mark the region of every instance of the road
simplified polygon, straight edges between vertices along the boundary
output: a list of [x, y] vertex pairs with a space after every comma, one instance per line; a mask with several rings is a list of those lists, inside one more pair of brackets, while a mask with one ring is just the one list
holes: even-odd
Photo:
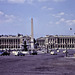
[[45, 54], [41, 54], [39, 55], [33, 55], [19, 56], [0, 56], [0, 75], [75, 75], [75, 58], [66, 58], [59, 55], [55, 55]]

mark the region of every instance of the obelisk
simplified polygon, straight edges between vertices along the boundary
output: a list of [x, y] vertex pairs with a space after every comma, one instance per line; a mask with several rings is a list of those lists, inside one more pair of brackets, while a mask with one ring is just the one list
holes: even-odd
[[34, 43], [33, 32], [33, 18], [31, 18], [31, 50], [34, 50]]

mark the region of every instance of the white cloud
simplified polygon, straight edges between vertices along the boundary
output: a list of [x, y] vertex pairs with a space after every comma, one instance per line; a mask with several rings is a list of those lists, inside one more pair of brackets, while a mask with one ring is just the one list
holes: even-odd
[[51, 10], [55, 9], [54, 8], [46, 7], [48, 6], [43, 6], [42, 9]]
[[3, 15], [4, 14], [1, 10], [0, 13], [0, 15]]
[[48, 10], [53, 10], [55, 8], [48, 8]]
[[[74, 25], [75, 24], [75, 20], [68, 19], [69, 17], [73, 17], [73, 14], [67, 14], [63, 12], [59, 12], [61, 13], [51, 15], [57, 19], [59, 19], [55, 24], [65, 23], [67, 25]], [[63, 19], [63, 17], [64, 17], [64, 18]], [[67, 19], [66, 20], [66, 18], [67, 18]]]
[[24, 3], [26, 1], [24, 0], [8, 0], [8, 2], [13, 3]]
[[60, 24], [60, 22], [58, 21], [54, 24]]
[[4, 23], [9, 22], [7, 23], [14, 22], [16, 19], [17, 18], [13, 15], [8, 15], [1, 11], [0, 12], [0, 23]]
[[64, 0], [52, 0], [55, 2], [62, 2], [66, 0]]
[[5, 18], [15, 18], [15, 16], [13, 15], [9, 15], [5, 14]]
[[30, 4], [31, 4], [35, 1], [33, 0], [26, 0], [24, 1]]
[[48, 0], [38, 0], [36, 1], [43, 2], [50, 1]]
[[42, 9], [46, 9], [48, 7], [44, 6], [43, 5]]
[[60, 20], [55, 23], [58, 24], [66, 22], [65, 21], [64, 17], [63, 19], [62, 17]]
[[67, 25], [75, 25], [75, 20], [67, 20], [65, 21]]
[[1, 1], [7, 1], [9, 3], [25, 3], [25, 2], [29, 3], [33, 3], [34, 1], [39, 2], [53, 2], [51, 1], [56, 2], [62, 2], [66, 0], [0, 0]]
[[65, 20], [66, 19], [62, 18], [61, 17], [60, 22], [64, 22]]
[[55, 23], [56, 24], [63, 24], [64, 23], [66, 25], [75, 25], [75, 20], [65, 19], [66, 18], [61, 18], [60, 20]]
[[1, 1], [6, 1], [4, 0], [0, 0]]
[[61, 16], [65, 14], [66, 13], [62, 12], [57, 14]]
[[59, 18], [67, 14], [63, 13], [65, 12], [61, 12], [57, 14], [53, 14], [52, 16]]
[[25, 2], [31, 4], [36, 0], [7, 0], [7, 2], [12, 3], [20, 3], [18, 4], [25, 3]]
[[43, 2], [51, 2], [49, 1], [58, 2], [62, 2], [67, 0], [38, 0], [36, 1]]
[[51, 16], [59, 18], [62, 16], [54, 14]]

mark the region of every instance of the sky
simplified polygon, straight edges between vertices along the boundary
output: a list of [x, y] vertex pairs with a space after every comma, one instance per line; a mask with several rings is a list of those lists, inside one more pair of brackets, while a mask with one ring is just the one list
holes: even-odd
[[[44, 37], [46, 35], [74, 35], [75, 31], [74, 28], [75, 30], [75, 0], [0, 0], [0, 35], [17, 35], [19, 33], [25, 35], [29, 35], [30, 37], [31, 33], [31, 18], [33, 18], [34, 32], [34, 37], [36, 38], [40, 37]], [[72, 28], [71, 30], [69, 29]]]

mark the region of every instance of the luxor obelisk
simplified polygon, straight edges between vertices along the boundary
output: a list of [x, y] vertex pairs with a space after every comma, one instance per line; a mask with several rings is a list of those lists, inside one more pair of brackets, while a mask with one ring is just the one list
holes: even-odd
[[34, 50], [34, 39], [33, 36], [34, 38], [33, 33], [33, 18], [31, 18], [31, 50]]

